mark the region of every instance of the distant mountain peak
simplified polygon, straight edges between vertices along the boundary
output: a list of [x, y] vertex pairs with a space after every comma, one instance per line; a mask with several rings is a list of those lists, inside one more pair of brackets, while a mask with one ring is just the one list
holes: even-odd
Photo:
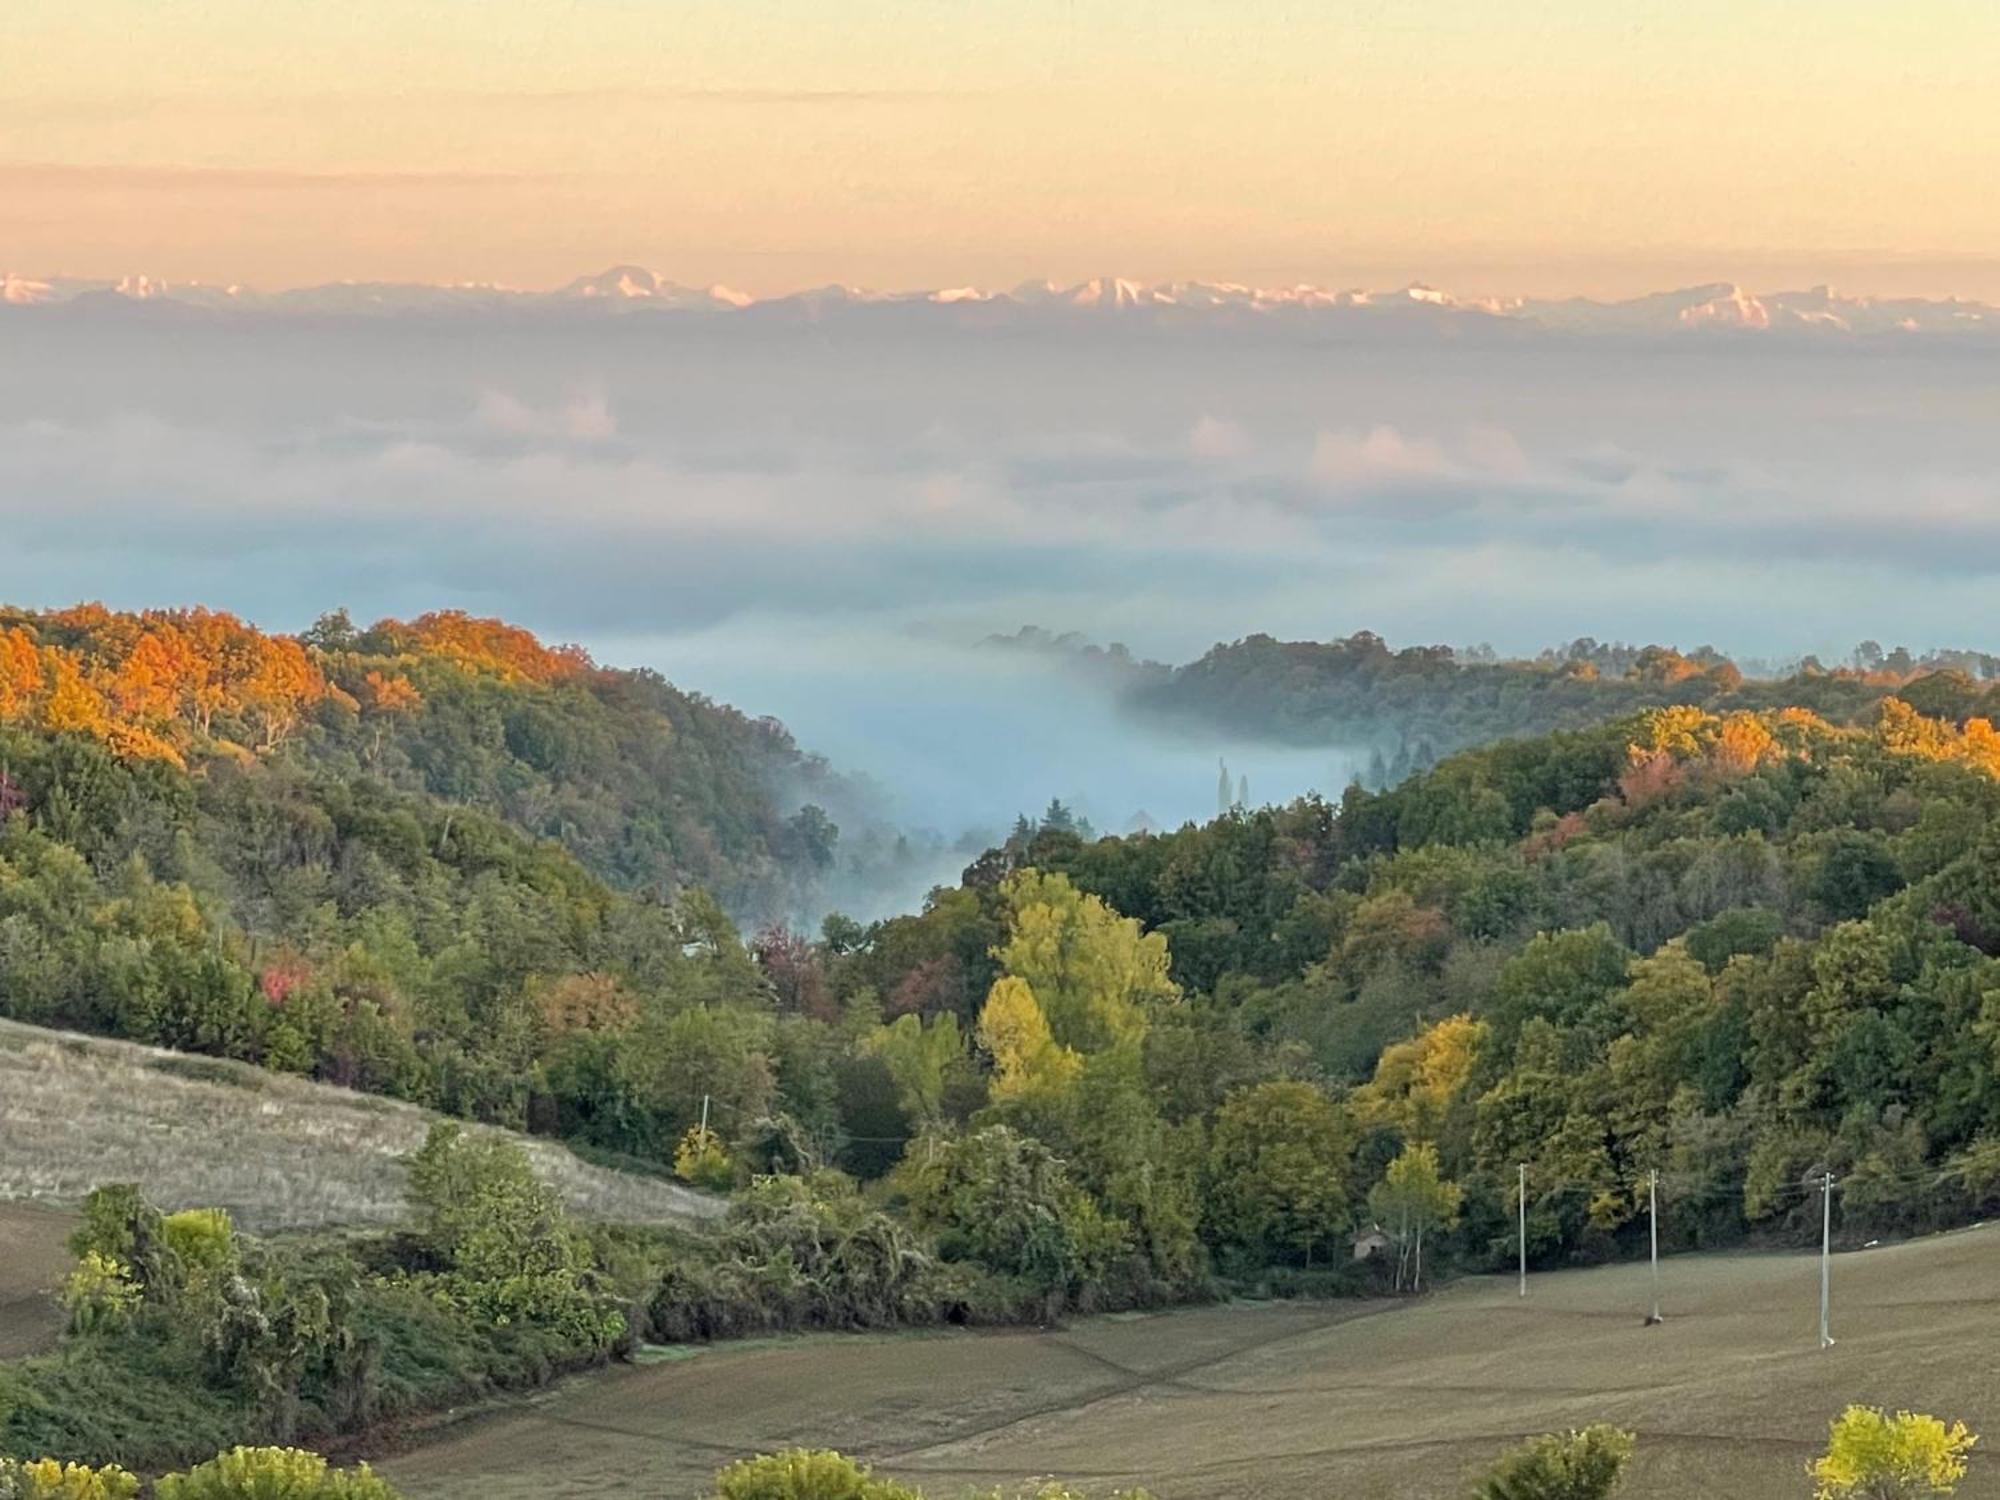
[[[717, 308], [746, 306], [755, 299], [719, 284], [700, 289], [678, 283], [648, 268], [635, 265], [617, 265], [595, 274], [578, 277], [551, 294], [556, 300], [643, 304], [681, 308]], [[536, 294], [518, 294], [532, 301]]]
[[54, 288], [50, 282], [36, 280], [13, 273], [0, 274], [0, 304], [13, 305], [29, 305], [53, 299]]
[[1466, 297], [1418, 280], [1391, 291], [1193, 280], [1150, 282], [1105, 275], [1073, 283], [1028, 280], [1002, 292], [969, 284], [889, 293], [837, 283], [763, 299], [720, 285], [692, 286], [638, 264], [617, 264], [544, 292], [492, 285], [340, 282], [261, 295], [241, 287], [166, 282], [144, 275], [95, 279], [0, 272], [0, 308], [156, 303], [235, 311], [332, 316], [470, 312], [502, 308], [545, 315], [587, 307], [602, 315], [642, 311], [724, 316], [759, 307], [803, 313], [812, 318], [869, 316], [871, 309], [905, 309], [905, 316], [966, 314], [985, 326], [1017, 315], [1044, 319], [1108, 314], [1173, 327], [1195, 326], [1203, 318], [1333, 321], [1348, 318], [1377, 331], [1489, 327], [1502, 322], [1573, 335], [1688, 336], [1702, 333], [1903, 336], [1918, 334], [2000, 336], [2000, 309], [1971, 301], [1850, 296], [1822, 283], [1800, 291], [1754, 293], [1729, 280], [1704, 283], [1623, 299]]
[[650, 298], [671, 285], [650, 269], [633, 265], [618, 265], [596, 274], [578, 277], [561, 289], [558, 295], [589, 298], [605, 297], [630, 298]]

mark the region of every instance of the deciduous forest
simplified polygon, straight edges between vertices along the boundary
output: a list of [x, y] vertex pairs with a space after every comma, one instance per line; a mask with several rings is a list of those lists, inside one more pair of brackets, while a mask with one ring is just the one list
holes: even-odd
[[193, 1462], [231, 1444], [323, 1437], [656, 1342], [775, 1330], [1014, 1320], [1206, 1298], [1234, 1288], [1293, 1294], [1420, 1289], [1433, 1276], [1511, 1262], [1518, 1172], [1526, 1167], [1529, 1256], [1540, 1267], [1616, 1258], [1644, 1247], [1644, 1184], [1658, 1170], [1677, 1204], [1676, 1245], [1788, 1244], [1818, 1230], [1820, 1176], [1840, 1178], [1840, 1234], [1856, 1239], [1940, 1228], [2000, 1210], [2000, 740], [1971, 674], [1828, 675], [1748, 688], [1700, 665], [1698, 701], [1649, 701], [1649, 692], [1552, 667], [1491, 739], [1381, 789], [1245, 810], [1169, 833], [1087, 838], [1058, 804], [979, 856], [914, 912], [867, 924], [832, 915], [815, 932], [731, 919], [824, 864], [831, 832], [814, 807], [781, 817], [788, 781], [832, 778], [772, 725], [461, 615], [271, 637], [220, 614], [77, 611], [0, 620], [0, 1007], [10, 1018], [250, 1061], [569, 1141], [582, 1151], [731, 1196], [712, 1232], [575, 1224], [507, 1146], [442, 1125], [410, 1168], [418, 1220], [401, 1232], [256, 1240], [214, 1213], [161, 1213], [128, 1188], [99, 1192], [78, 1234], [66, 1348], [0, 1373], [0, 1449], [36, 1457]]

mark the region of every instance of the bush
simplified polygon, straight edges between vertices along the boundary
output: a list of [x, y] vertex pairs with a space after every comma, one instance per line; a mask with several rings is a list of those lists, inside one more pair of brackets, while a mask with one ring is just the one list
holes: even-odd
[[1816, 1482], [1816, 1500], [1912, 1500], [1952, 1494], [1967, 1470], [1965, 1455], [1977, 1440], [1961, 1422], [1948, 1426], [1938, 1418], [1904, 1411], [1890, 1416], [1879, 1409], [1853, 1405], [1831, 1424], [1827, 1453], [1808, 1467]]
[[698, 1124], [689, 1129], [678, 1145], [674, 1159], [675, 1174], [682, 1180], [696, 1187], [721, 1192], [727, 1191], [734, 1183], [734, 1166], [717, 1133]]
[[536, 1179], [527, 1156], [518, 1145], [498, 1137], [469, 1135], [457, 1124], [441, 1122], [432, 1126], [423, 1147], [410, 1159], [410, 1191], [430, 1247], [451, 1267], [439, 1290], [498, 1327], [523, 1322], [554, 1330], [582, 1349], [606, 1348], [625, 1331], [623, 1321], [585, 1282], [589, 1268], [587, 1245], [571, 1224], [556, 1195]]
[[[875, 1478], [870, 1470], [835, 1451], [793, 1449], [740, 1461], [717, 1473], [716, 1500], [923, 1500], [922, 1492], [896, 1481]], [[1028, 1489], [969, 1492], [965, 1500], [1090, 1500], [1086, 1494], [1060, 1481], [1050, 1480]], [[1110, 1500], [1152, 1500], [1145, 1490], [1119, 1491]]]
[[834, 1451], [793, 1449], [740, 1461], [721, 1470], [716, 1477], [716, 1500], [921, 1500], [920, 1492], [894, 1481], [874, 1478], [870, 1470]]
[[186, 1472], [162, 1477], [156, 1487], [157, 1500], [397, 1500], [396, 1492], [363, 1464], [352, 1470], [333, 1470], [322, 1456], [299, 1448], [238, 1447]]
[[[537, 1384], [603, 1355], [608, 1339], [623, 1326], [583, 1241], [564, 1221], [509, 1217], [507, 1194], [439, 1194], [466, 1212], [450, 1218], [465, 1233], [447, 1240], [485, 1280], [415, 1237], [327, 1235], [273, 1243], [235, 1234], [225, 1215], [196, 1210], [163, 1218], [130, 1189], [113, 1187], [92, 1195], [75, 1239], [81, 1262], [65, 1287], [71, 1334], [61, 1351], [0, 1367], [0, 1452], [94, 1462], [110, 1457], [155, 1471], [185, 1466], [236, 1445], [308, 1441], [392, 1417]], [[512, 1254], [531, 1258], [552, 1248], [533, 1241], [539, 1224], [563, 1258], [548, 1266], [533, 1261], [508, 1275], [507, 1226], [519, 1232]]]
[[132, 1500], [140, 1486], [137, 1477], [113, 1463], [99, 1468], [72, 1463], [67, 1465], [50, 1459], [28, 1462], [0, 1458], [0, 1500]]
[[1636, 1443], [1632, 1434], [1602, 1423], [1579, 1431], [1537, 1437], [1503, 1454], [1479, 1479], [1478, 1500], [1603, 1500], [1617, 1490]]
[[143, 1293], [125, 1263], [95, 1250], [87, 1251], [64, 1284], [60, 1299], [68, 1314], [71, 1333], [86, 1334], [111, 1331], [125, 1326]]
[[139, 1284], [148, 1296], [168, 1293], [179, 1281], [179, 1267], [165, 1240], [163, 1216], [145, 1201], [135, 1184], [107, 1184], [92, 1191], [85, 1200], [81, 1225], [70, 1235], [69, 1248], [81, 1261], [96, 1256], [125, 1267], [125, 1275]]
[[1078, 1296], [1105, 1276], [1108, 1266], [1128, 1246], [1125, 1226], [1108, 1218], [1072, 1180], [1066, 1164], [1044, 1143], [1001, 1124], [957, 1138], [926, 1139], [922, 1153], [908, 1156], [890, 1179], [913, 1224], [936, 1237], [941, 1255], [949, 1261], [969, 1261], [1048, 1292], [1055, 1303]]
[[936, 1323], [961, 1314], [972, 1277], [939, 1264], [929, 1243], [903, 1223], [872, 1207], [842, 1174], [828, 1170], [809, 1178], [761, 1177], [736, 1198], [716, 1238], [672, 1259], [663, 1272], [649, 1309], [655, 1339], [706, 1339], [777, 1330], [882, 1328]]
[[209, 1381], [201, 1353], [136, 1323], [131, 1327], [73, 1343], [58, 1353], [9, 1364], [0, 1373], [0, 1451], [95, 1463], [114, 1454], [133, 1466], [161, 1468], [189, 1462], [258, 1433], [258, 1417], [244, 1391], [219, 1389]]
[[233, 1222], [227, 1211], [214, 1208], [192, 1208], [168, 1215], [161, 1222], [161, 1231], [167, 1248], [175, 1258], [188, 1281], [195, 1282], [220, 1277], [234, 1268], [238, 1258]]

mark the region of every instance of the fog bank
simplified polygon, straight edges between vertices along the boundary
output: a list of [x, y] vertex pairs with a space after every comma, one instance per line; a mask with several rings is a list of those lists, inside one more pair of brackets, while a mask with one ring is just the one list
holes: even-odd
[[49, 309], [0, 314], [0, 597], [31, 605], [209, 603], [287, 630], [338, 604], [365, 618], [453, 606], [502, 616], [790, 724], [804, 745], [880, 782], [898, 817], [950, 839], [1062, 798], [1104, 830], [1212, 814], [1218, 754], [1249, 779], [1253, 802], [1339, 788], [1352, 768], [1339, 746], [1308, 753], [1138, 735], [1097, 695], [1044, 665], [967, 649], [987, 634], [1034, 622], [1177, 661], [1249, 632], [1324, 638], [1371, 628], [1397, 643], [1486, 641], [1515, 653], [1579, 635], [1713, 645], [1754, 656], [1844, 655], [1855, 641], [1986, 647], [2000, 544], [2000, 356], [1978, 345], [1571, 339], [1547, 332], [1467, 345], [1424, 331], [1352, 341], [1149, 335], [1118, 322], [994, 333], [901, 319], [833, 328], [631, 319], [576, 324], [454, 318], [215, 320]]

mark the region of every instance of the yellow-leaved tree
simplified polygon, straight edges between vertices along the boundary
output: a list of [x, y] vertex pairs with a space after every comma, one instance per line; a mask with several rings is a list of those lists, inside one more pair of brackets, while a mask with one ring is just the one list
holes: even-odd
[[1487, 1034], [1486, 1025], [1462, 1013], [1441, 1020], [1409, 1040], [1384, 1048], [1371, 1080], [1352, 1092], [1352, 1104], [1357, 1117], [1365, 1126], [1393, 1128], [1406, 1142], [1435, 1141], [1447, 1113], [1463, 1094]]
[[1121, 916], [1098, 897], [1077, 889], [1065, 875], [1024, 870], [1009, 878], [1003, 888], [1010, 914], [1008, 940], [994, 952], [1008, 976], [1026, 983], [1058, 1044], [1087, 1054], [1144, 1038], [1151, 1008], [1177, 999], [1180, 991], [1169, 976], [1169, 949], [1164, 935], [1143, 933], [1137, 920]]
[[1891, 1415], [1880, 1409], [1851, 1405], [1831, 1423], [1828, 1451], [1808, 1468], [1817, 1485], [1816, 1500], [1913, 1500], [1953, 1494], [1967, 1471], [1966, 1455], [1978, 1439], [1959, 1421], [1948, 1425], [1936, 1417], [1904, 1411]]
[[1061, 1094], [1077, 1078], [1083, 1066], [1080, 1054], [1056, 1042], [1033, 990], [1020, 978], [1004, 976], [994, 983], [982, 1010], [978, 1027], [979, 1043], [994, 1060], [995, 1070], [990, 1093], [995, 1102]]

